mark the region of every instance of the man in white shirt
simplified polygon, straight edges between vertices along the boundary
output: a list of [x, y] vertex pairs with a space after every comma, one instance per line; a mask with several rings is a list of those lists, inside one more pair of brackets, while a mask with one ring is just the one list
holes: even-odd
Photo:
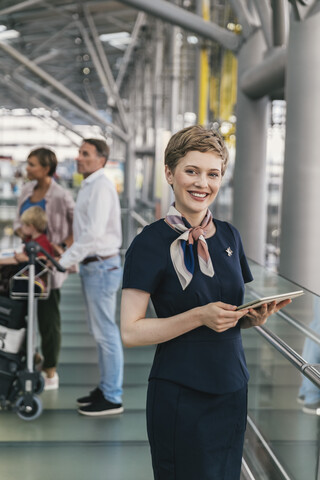
[[119, 330], [115, 322], [116, 296], [121, 280], [122, 272], [119, 250], [122, 242], [120, 205], [118, 195], [113, 184], [105, 175], [104, 170], [109, 154], [109, 147], [103, 140], [93, 139], [85, 139], [82, 144], [76, 159], [78, 172], [83, 174], [84, 178], [76, 202], [73, 225], [74, 243], [63, 253], [60, 262], [63, 267], [68, 268], [76, 263], [80, 263], [80, 274], [87, 310], [89, 330], [94, 337], [98, 347], [98, 362], [100, 373], [100, 383], [88, 396], [82, 397], [77, 400], [79, 407], [78, 412], [84, 415], [93, 416], [118, 414], [123, 412], [122, 399], [123, 365], [123, 353]]

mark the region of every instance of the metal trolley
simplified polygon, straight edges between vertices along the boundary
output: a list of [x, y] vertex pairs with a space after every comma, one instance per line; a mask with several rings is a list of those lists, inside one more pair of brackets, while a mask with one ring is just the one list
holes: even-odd
[[1, 408], [13, 409], [22, 420], [33, 420], [37, 418], [41, 415], [43, 409], [41, 399], [37, 396], [44, 390], [44, 379], [40, 372], [34, 369], [34, 365], [36, 321], [37, 315], [37, 300], [41, 299], [45, 300], [50, 294], [51, 275], [50, 270], [46, 264], [36, 256], [40, 252], [51, 262], [58, 271], [65, 271], [38, 243], [31, 241], [26, 244], [25, 249], [29, 259], [28, 264], [10, 278], [10, 298], [18, 301], [27, 300], [27, 317], [25, 353], [14, 355], [6, 354], [8, 361], [10, 382], [6, 397], [2, 397]]

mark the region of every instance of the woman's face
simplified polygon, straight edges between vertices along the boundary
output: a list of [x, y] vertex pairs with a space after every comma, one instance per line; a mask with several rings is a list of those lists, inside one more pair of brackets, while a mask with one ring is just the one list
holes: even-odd
[[214, 152], [209, 152], [189, 151], [184, 157], [180, 159], [173, 173], [166, 164], [165, 171], [166, 177], [168, 182], [173, 188], [175, 196], [175, 206], [180, 213], [194, 226], [199, 225], [203, 218], [208, 208], [217, 196], [221, 185], [222, 177], [221, 171], [222, 161], [220, 157]]
[[48, 171], [49, 173], [50, 168], [49, 166], [43, 167], [36, 156], [30, 156], [27, 161], [27, 165], [26, 169], [27, 173], [27, 178], [30, 180], [40, 180], [48, 176]]

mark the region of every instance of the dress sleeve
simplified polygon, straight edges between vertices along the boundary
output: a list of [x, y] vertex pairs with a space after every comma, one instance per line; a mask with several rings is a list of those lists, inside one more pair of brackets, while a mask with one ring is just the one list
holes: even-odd
[[244, 250], [240, 234], [238, 230], [233, 226], [229, 224], [229, 226], [231, 229], [236, 240], [236, 242], [238, 246], [238, 251], [241, 269], [244, 282], [244, 283], [248, 283], [252, 281], [253, 281], [253, 276], [250, 269]]
[[124, 269], [123, 282], [122, 289], [129, 288], [142, 290], [147, 292], [153, 294], [164, 277], [167, 261], [167, 255], [165, 245], [161, 237], [150, 227], [146, 227], [133, 241], [127, 251], [125, 260]]
[[240, 257], [240, 261], [242, 272], [243, 278], [245, 283], [249, 283], [249, 282], [253, 281], [253, 276], [250, 269], [246, 256], [244, 252], [242, 242], [240, 237], [239, 235], [240, 245], [239, 253]]

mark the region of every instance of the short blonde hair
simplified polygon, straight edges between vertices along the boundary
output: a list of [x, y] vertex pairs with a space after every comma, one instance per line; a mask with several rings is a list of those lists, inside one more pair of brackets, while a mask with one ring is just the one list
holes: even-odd
[[229, 157], [228, 150], [220, 133], [215, 130], [206, 128], [200, 125], [195, 125], [183, 129], [174, 134], [169, 141], [165, 151], [165, 163], [173, 173], [180, 159], [184, 157], [189, 151], [209, 152], [213, 152], [219, 155], [222, 161], [221, 168], [221, 174], [224, 175], [227, 165]]
[[47, 227], [48, 219], [47, 221], [47, 216], [44, 210], [39, 206], [34, 206], [29, 208], [23, 212], [20, 218], [20, 222], [21, 222], [27, 225], [32, 225], [38, 231], [42, 233], [44, 233]]

